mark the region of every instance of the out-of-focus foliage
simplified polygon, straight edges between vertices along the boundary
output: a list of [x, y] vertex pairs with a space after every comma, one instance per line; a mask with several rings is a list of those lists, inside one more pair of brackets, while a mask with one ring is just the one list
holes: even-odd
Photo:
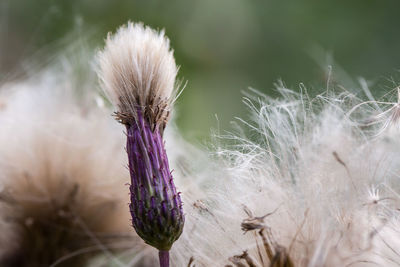
[[[332, 64], [334, 73], [341, 73], [335, 62], [339, 63], [350, 77], [363, 76], [373, 82], [381, 78], [388, 79], [395, 74], [400, 63], [400, 41], [398, 13], [400, 1], [381, 1], [365, 0], [343, 1], [300, 0], [294, 1], [262, 0], [141, 0], [0, 0], [0, 79], [5, 79], [17, 71], [23, 70], [25, 60], [34, 56], [45, 63], [49, 56], [66, 46], [59, 40], [70, 41], [66, 37], [73, 33], [74, 38], [85, 38], [84, 44], [94, 49], [102, 45], [106, 33], [129, 20], [142, 22], [156, 28], [165, 28], [174, 48], [177, 61], [181, 66], [180, 77], [189, 83], [177, 104], [177, 123], [190, 139], [205, 136], [211, 127], [219, 126], [214, 114], [218, 115], [221, 129], [225, 129], [233, 116], [243, 114], [244, 108], [241, 102], [241, 91], [250, 86], [273, 95], [273, 83], [280, 78], [289, 86], [296, 88], [300, 82], [317, 87], [324, 83], [328, 64]], [[350, 85], [351, 81], [342, 76], [341, 81]]]

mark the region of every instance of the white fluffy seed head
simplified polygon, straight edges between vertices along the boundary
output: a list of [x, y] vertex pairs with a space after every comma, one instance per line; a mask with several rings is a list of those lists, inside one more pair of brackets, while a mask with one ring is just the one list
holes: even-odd
[[120, 27], [114, 35], [109, 34], [104, 50], [100, 52], [98, 56], [99, 66], [99, 76], [102, 82], [103, 88], [106, 94], [117, 110], [117, 117], [122, 123], [127, 124], [134, 123], [137, 119], [137, 112], [140, 111], [153, 127], [158, 126], [163, 130], [168, 119], [173, 98], [177, 68], [169, 42], [163, 31], [158, 32], [140, 23], [128, 23], [127, 25]]
[[[216, 160], [202, 162], [198, 156], [191, 156], [189, 148], [181, 151], [182, 155], [170, 157], [177, 183], [182, 189], [186, 215], [185, 230], [180, 239], [175, 244], [171, 254], [173, 266], [186, 266], [192, 257], [196, 266], [305, 266], [398, 266], [400, 262], [399, 206], [400, 202], [399, 178], [400, 162], [400, 133], [399, 122], [393, 119], [396, 103], [389, 102], [380, 104], [374, 101], [364, 102], [349, 92], [342, 92], [336, 96], [328, 92], [313, 98], [282, 87], [278, 89], [282, 96], [274, 100], [255, 91], [247, 95], [245, 102], [252, 111], [250, 120], [240, 120], [244, 125], [238, 131], [221, 137], [231, 145], [218, 147]], [[187, 175], [179, 166], [178, 158], [184, 158], [189, 162], [195, 162], [197, 169]], [[174, 152], [179, 153], [180, 145], [175, 145]], [[393, 126], [385, 128], [389, 120]], [[182, 182], [189, 183], [183, 187]]]
[[[129, 212], [126, 204], [129, 198], [125, 184], [127, 180], [127, 170], [120, 167], [126, 164], [126, 157], [120, 149], [124, 141], [119, 128], [110, 118], [109, 111], [95, 106], [94, 95], [90, 89], [92, 84], [81, 83], [79, 88], [75, 87], [75, 77], [68, 74], [64, 67], [60, 72], [55, 71], [57, 66], [26, 80], [7, 84], [0, 86], [0, 145], [2, 149], [0, 155], [0, 266], [37, 266], [41, 265], [74, 266], [81, 266], [90, 259], [89, 254], [84, 252], [85, 248], [92, 246], [94, 254], [99, 255], [102, 249], [111, 250], [135, 246], [143, 247], [135, 236], [129, 222]], [[83, 250], [71, 258], [74, 252]]]

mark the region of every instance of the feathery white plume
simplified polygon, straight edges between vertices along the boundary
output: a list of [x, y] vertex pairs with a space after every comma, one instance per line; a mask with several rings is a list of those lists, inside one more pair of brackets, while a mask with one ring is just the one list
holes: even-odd
[[129, 195], [120, 193], [126, 191], [128, 171], [122, 167], [125, 162], [124, 152], [119, 150], [124, 141], [119, 129], [109, 115], [109, 111], [95, 105], [93, 91], [87, 90], [92, 84], [81, 84], [80, 88], [75, 88], [74, 79], [64, 71], [50, 70], [23, 81], [6, 84], [1, 87], [0, 132], [0, 186], [0, 226], [0, 266], [82, 266], [98, 254], [104, 254], [103, 264], [120, 263], [114, 253], [134, 248], [142, 250], [141, 246], [129, 227], [129, 215], [126, 211]]
[[175, 80], [177, 73], [177, 67], [173, 56], [173, 52], [170, 48], [168, 38], [164, 35], [164, 31], [158, 32], [140, 23], [134, 24], [130, 22], [125, 26], [120, 27], [116, 34], [108, 36], [104, 50], [98, 54], [98, 58], [100, 67], [99, 74], [106, 94], [117, 109], [117, 118], [123, 123], [132, 123], [137, 120], [137, 109], [140, 109], [142, 113], [149, 121], [151, 125], [159, 125], [162, 131], [169, 117], [175, 85]]
[[[299, 94], [282, 87], [278, 89], [282, 95], [281, 99], [273, 99], [253, 91], [245, 101], [252, 111], [251, 121], [241, 120], [245, 126], [236, 134], [229, 134], [221, 137], [232, 144], [229, 148], [217, 147], [217, 157], [213, 164], [209, 162], [198, 171], [186, 175], [195, 180], [183, 189], [187, 215], [186, 230], [174, 248], [181, 253], [173, 253], [174, 266], [186, 266], [190, 260], [197, 266], [222, 266], [229, 264], [236, 266], [398, 266], [400, 262], [400, 237], [399, 228], [400, 184], [399, 180], [400, 164], [400, 133], [397, 126], [382, 130], [388, 120], [392, 120], [392, 115], [398, 103], [386, 103], [382, 106], [375, 102], [364, 102], [348, 92], [337, 95], [326, 93], [311, 99], [305, 94]], [[179, 167], [175, 166], [176, 178], [182, 178]], [[391, 111], [382, 113], [380, 108]]]

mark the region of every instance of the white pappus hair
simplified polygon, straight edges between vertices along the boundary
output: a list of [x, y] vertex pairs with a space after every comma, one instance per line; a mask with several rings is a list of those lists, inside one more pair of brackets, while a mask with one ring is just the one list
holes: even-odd
[[101, 99], [96, 98], [94, 92], [87, 89], [93, 85], [81, 82], [79, 88], [75, 87], [74, 78], [64, 68], [57, 72], [53, 67], [25, 80], [8, 83], [1, 86], [0, 101], [0, 147], [0, 212], [0, 265], [9, 267], [18, 266], [83, 266], [91, 262], [91, 259], [99, 255], [105, 255], [97, 266], [121, 265], [116, 253], [130, 249], [142, 250], [143, 246], [131, 230], [127, 205], [130, 195], [125, 194], [128, 172], [123, 166], [126, 162], [123, 152], [120, 148], [124, 142], [119, 129], [109, 114], [109, 110], [96, 104], [95, 99], [101, 105]]
[[184, 196], [187, 215], [187, 224], [183, 236], [177, 243], [173, 255], [176, 266], [186, 266], [190, 254], [193, 266], [375, 266], [398, 266], [400, 262], [399, 208], [400, 204], [400, 133], [395, 114], [399, 108], [397, 103], [379, 103], [375, 101], [364, 102], [348, 91], [336, 95], [327, 92], [311, 99], [304, 93], [296, 93], [282, 86], [277, 88], [283, 97], [274, 100], [253, 90], [244, 100], [252, 111], [250, 120], [240, 120], [244, 125], [237, 133], [219, 136], [232, 145], [225, 147], [216, 147], [216, 164], [214, 168], [208, 163], [207, 171], [195, 174], [192, 188], [187, 186]]
[[99, 68], [99, 76], [103, 84], [104, 91], [117, 109], [117, 118], [124, 123], [135, 121], [137, 116], [137, 109], [140, 109], [145, 116], [150, 120], [151, 125], [159, 125], [163, 128], [168, 119], [173, 99], [175, 84], [175, 79], [178, 71], [173, 54], [173, 52], [170, 48], [168, 38], [164, 35], [164, 31], [158, 32], [140, 23], [134, 24], [130, 22], [125, 26], [120, 27], [114, 35], [109, 34], [103, 51], [99, 52], [98, 56]]

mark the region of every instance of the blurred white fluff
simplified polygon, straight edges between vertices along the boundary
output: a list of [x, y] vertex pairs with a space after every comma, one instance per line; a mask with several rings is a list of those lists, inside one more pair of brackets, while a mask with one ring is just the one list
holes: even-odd
[[133, 248], [140, 250], [141, 246], [134, 237], [130, 227], [127, 204], [129, 199], [126, 186], [128, 174], [124, 167], [125, 161], [123, 146], [124, 141], [119, 128], [109, 114], [109, 110], [95, 105], [95, 92], [87, 89], [94, 85], [83, 82], [76, 88], [75, 77], [65, 68], [60, 69], [53, 66], [25, 80], [5, 84], [1, 87], [0, 98], [1, 107], [0, 114], [0, 179], [1, 191], [0, 206], [1, 210], [0, 261], [3, 266], [81, 266], [99, 252], [106, 255], [100, 266], [108, 266], [111, 262], [116, 263], [120, 262], [113, 253]]
[[[175, 80], [177, 73], [177, 68], [173, 54], [173, 52], [170, 48], [168, 38], [164, 35], [164, 31], [158, 32], [140, 23], [129, 23], [125, 26], [120, 27], [114, 35], [109, 34], [105, 45], [105, 49], [98, 54], [99, 68], [99, 75], [102, 82], [106, 94], [113, 103], [114, 106], [118, 108], [118, 117], [123, 120], [126, 119], [131, 120], [136, 118], [137, 108], [141, 108], [143, 114], [153, 113], [148, 116], [151, 120], [150, 124], [162, 124], [162, 129], [168, 119], [175, 86]], [[152, 107], [147, 110], [144, 109], [147, 107]]]
[[[400, 211], [400, 134], [397, 116], [399, 109], [398, 103], [364, 102], [348, 92], [343, 92], [337, 95], [327, 92], [311, 99], [305, 93], [296, 93], [280, 85], [281, 98], [273, 99], [254, 91], [244, 100], [251, 110], [251, 121], [241, 120], [244, 125], [237, 133], [222, 136], [223, 141], [229, 141], [230, 146], [216, 146], [215, 169], [209, 164], [205, 172], [192, 174], [194, 184], [183, 191], [187, 218], [184, 234], [174, 247], [172, 254], [175, 267], [188, 265], [188, 256], [192, 257], [195, 266], [280, 266], [398, 266], [400, 262]], [[240, 226], [249, 230], [245, 235]]]

